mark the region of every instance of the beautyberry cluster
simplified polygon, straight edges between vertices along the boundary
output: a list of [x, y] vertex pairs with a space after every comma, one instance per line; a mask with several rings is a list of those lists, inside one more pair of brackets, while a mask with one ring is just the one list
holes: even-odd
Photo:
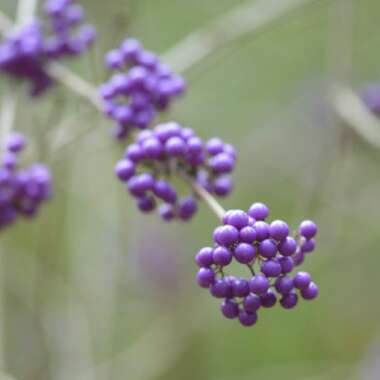
[[162, 218], [167, 221], [177, 218], [188, 221], [197, 211], [197, 199], [192, 195], [185, 197], [179, 198], [178, 193], [171, 181], [174, 177], [181, 177], [190, 178], [206, 189], [209, 193], [219, 196], [225, 196], [231, 192], [233, 185], [229, 175], [235, 167], [236, 157], [235, 149], [218, 138], [214, 138], [205, 143], [189, 128], [185, 128], [174, 122], [157, 125], [154, 129], [141, 131], [137, 136], [134, 143], [127, 147], [124, 159], [118, 162], [115, 168], [115, 173], [121, 181], [127, 183], [127, 188], [131, 195], [136, 198], [139, 209], [144, 212], [150, 212], [154, 210], [158, 201], [162, 202], [159, 211]]
[[150, 51], [144, 49], [139, 41], [129, 38], [124, 41], [119, 48], [111, 51], [106, 56], [106, 65], [112, 70], [118, 71], [109, 81], [101, 86], [99, 91], [104, 103], [105, 113], [117, 123], [115, 138], [124, 139], [132, 128], [144, 129], [148, 127], [158, 112], [167, 109], [173, 99], [184, 93], [186, 86], [185, 80], [180, 76], [176, 75], [165, 65], [160, 61], [159, 57]]
[[[302, 263], [306, 254], [314, 250], [317, 227], [312, 221], [307, 220], [302, 222], [295, 237], [290, 236], [289, 226], [279, 219], [269, 223], [265, 221], [269, 214], [268, 207], [261, 203], [254, 203], [247, 213], [240, 210], [231, 210], [226, 213], [223, 220], [224, 224], [216, 228], [213, 235], [214, 246], [202, 248], [196, 256], [196, 262], [200, 268], [197, 277], [198, 284], [203, 288], [208, 288], [212, 296], [223, 300], [221, 307], [222, 314], [227, 318], [231, 319], [238, 318], [242, 326], [253, 326], [257, 320], [257, 313], [260, 308], [269, 308], [274, 306], [278, 300], [283, 308], [290, 309], [297, 305], [299, 296], [307, 300], [314, 299], [318, 293], [318, 288], [307, 272], [300, 272], [290, 275], [294, 268]], [[250, 274], [248, 278], [238, 277], [227, 275], [226, 269], [233, 261], [246, 266]]]
[[45, 26], [39, 20], [18, 28], [6, 35], [0, 46], [0, 71], [17, 78], [28, 79], [31, 84], [30, 92], [32, 96], [37, 96], [43, 93], [53, 82], [46, 69], [46, 66], [50, 60], [61, 58], [68, 56], [79, 55], [90, 47], [95, 37], [95, 29], [91, 26], [87, 25], [79, 26], [84, 16], [84, 12], [82, 8], [72, 0], [50, 0], [46, 2], [45, 11], [48, 17], [48, 21]]
[[364, 88], [361, 93], [361, 97], [363, 101], [370, 110], [374, 113], [378, 115], [380, 115], [380, 83], [373, 83]]
[[19, 169], [18, 160], [18, 154], [24, 149], [26, 144], [23, 135], [17, 134], [13, 134], [9, 138], [5, 146], [5, 151], [2, 156], [0, 170], [0, 229], [14, 223], [19, 216], [30, 217], [35, 216], [41, 205], [51, 197], [52, 188], [50, 172], [46, 166], [38, 163], [24, 169]]

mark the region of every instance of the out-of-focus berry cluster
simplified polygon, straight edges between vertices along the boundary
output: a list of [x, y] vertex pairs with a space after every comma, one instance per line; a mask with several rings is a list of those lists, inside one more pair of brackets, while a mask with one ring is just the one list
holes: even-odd
[[370, 110], [374, 113], [378, 115], [380, 115], [380, 83], [372, 83], [363, 89], [361, 93], [361, 97], [363, 101]]
[[[257, 313], [260, 308], [269, 308], [274, 306], [278, 300], [283, 308], [290, 309], [297, 305], [299, 297], [308, 300], [314, 299], [318, 293], [318, 289], [307, 272], [298, 272], [293, 275], [290, 274], [294, 268], [302, 263], [306, 254], [314, 250], [317, 227], [312, 221], [307, 220], [302, 222], [295, 237], [290, 236], [289, 226], [284, 222], [279, 220], [269, 223], [265, 221], [269, 214], [268, 207], [261, 203], [254, 203], [247, 213], [240, 210], [230, 210], [224, 215], [223, 225], [216, 228], [213, 235], [214, 246], [202, 248], [196, 256], [196, 262], [200, 268], [197, 277], [198, 284], [203, 288], [208, 288], [212, 296], [223, 300], [221, 307], [222, 314], [227, 318], [231, 319], [238, 318], [241, 324], [245, 326], [253, 326], [257, 320]], [[248, 278], [235, 277], [226, 273], [227, 267], [234, 261], [246, 266], [250, 274]]]
[[183, 78], [175, 74], [165, 65], [161, 62], [158, 56], [147, 50], [135, 39], [129, 38], [123, 42], [119, 48], [111, 51], [106, 56], [106, 64], [110, 69], [118, 71], [111, 79], [100, 87], [100, 94], [104, 102], [104, 112], [116, 122], [115, 138], [124, 139], [132, 128], [144, 129], [149, 126], [158, 112], [167, 109], [173, 99], [184, 93], [186, 84]]
[[34, 21], [29, 24], [17, 28], [6, 35], [0, 46], [0, 71], [17, 78], [28, 79], [31, 85], [29, 93], [33, 96], [37, 96], [43, 93], [53, 82], [46, 69], [48, 62], [53, 59], [60, 59], [69, 56], [79, 55], [88, 49], [91, 45], [95, 38], [95, 30], [92, 26], [86, 25], [79, 26], [84, 16], [84, 12], [81, 6], [75, 4], [74, 0], [48, 0], [45, 5], [45, 12], [47, 16], [47, 22], [43, 23], [39, 21]]
[[51, 178], [49, 170], [45, 165], [37, 163], [23, 169], [19, 168], [18, 159], [18, 155], [25, 147], [25, 138], [19, 134], [13, 134], [8, 139], [5, 145], [5, 149], [1, 158], [0, 175], [0, 230], [15, 222], [19, 216], [32, 217], [37, 213], [41, 205], [51, 197], [52, 189]]
[[205, 143], [189, 128], [184, 128], [174, 122], [157, 125], [154, 129], [142, 131], [137, 135], [135, 142], [127, 147], [124, 159], [118, 162], [115, 168], [116, 175], [123, 182], [127, 183], [127, 189], [136, 199], [139, 209], [144, 212], [151, 212], [156, 208], [157, 202], [162, 202], [159, 208], [160, 216], [167, 221], [177, 218], [184, 220], [189, 220], [197, 210], [197, 199], [192, 195], [180, 198], [177, 191], [172, 182], [174, 178], [184, 175], [196, 182], [210, 193], [219, 196], [224, 196], [230, 193], [233, 187], [230, 175], [235, 166], [236, 158], [236, 153], [233, 147], [219, 139], [214, 138]]

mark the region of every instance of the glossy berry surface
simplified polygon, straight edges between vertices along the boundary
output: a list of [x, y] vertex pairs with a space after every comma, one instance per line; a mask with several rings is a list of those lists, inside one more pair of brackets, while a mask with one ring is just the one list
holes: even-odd
[[[124, 139], [133, 128], [145, 129], [151, 124], [158, 113], [167, 109], [173, 100], [184, 93], [186, 89], [186, 81], [180, 76], [175, 74], [152, 52], [145, 49], [140, 42], [132, 38], [128, 38], [118, 48], [108, 52], [105, 58], [105, 63], [108, 69], [116, 72], [110, 79], [99, 88], [99, 93], [103, 100], [105, 114], [113, 119], [117, 125], [114, 134], [117, 139]], [[182, 141], [173, 136], [166, 144], [165, 149], [172, 155], [183, 155], [185, 147]], [[188, 142], [188, 147], [194, 155], [200, 148], [200, 141], [195, 138]], [[150, 154], [156, 156], [160, 147], [149, 141]], [[225, 169], [228, 163], [224, 160], [215, 160], [214, 166]], [[223, 191], [221, 183], [220, 191]]]
[[4, 145], [4, 151], [1, 158], [0, 171], [0, 230], [14, 223], [21, 217], [31, 218], [37, 214], [40, 208], [46, 201], [50, 199], [52, 192], [52, 187], [50, 171], [44, 164], [36, 163], [26, 168], [19, 168], [19, 155], [26, 146], [26, 141], [22, 134], [14, 134], [9, 136]]
[[[309, 273], [301, 271], [292, 274], [293, 270], [305, 260], [305, 255], [314, 250], [317, 231], [317, 225], [309, 219], [300, 223], [297, 236], [291, 236], [289, 227], [284, 221], [278, 220], [268, 223], [269, 209], [264, 203], [254, 203], [247, 212], [240, 210], [230, 210], [225, 213], [223, 219], [223, 224], [215, 229], [213, 235], [214, 246], [202, 248], [196, 255], [196, 263], [201, 268], [198, 274], [198, 282], [201, 287], [208, 288], [212, 297], [223, 300], [220, 307], [223, 316], [229, 319], [237, 319], [244, 327], [252, 326], [257, 322], [258, 314], [262, 308], [269, 309], [277, 305], [287, 310], [296, 307], [300, 298], [311, 300], [318, 296], [318, 286], [313, 282]], [[247, 277], [235, 276], [228, 273], [231, 264], [244, 266], [247, 270]], [[219, 155], [223, 148], [219, 140], [213, 140], [208, 150]]]
[[42, 94], [54, 83], [48, 72], [47, 66], [51, 61], [82, 54], [91, 46], [95, 39], [95, 30], [92, 26], [82, 23], [84, 16], [84, 10], [75, 1], [61, 0], [47, 0], [44, 7], [45, 15], [43, 19], [34, 21], [12, 31], [6, 35], [0, 45], [0, 71], [15, 78], [27, 80], [30, 85], [29, 91], [32, 96], [37, 96]]
[[[218, 150], [211, 150], [207, 148], [210, 141], [204, 142], [189, 128], [185, 128], [174, 122], [160, 124], [151, 130], [143, 130], [135, 137], [135, 141], [127, 147], [124, 158], [115, 165], [115, 174], [119, 180], [125, 184], [128, 191], [136, 200], [138, 208], [145, 213], [150, 213], [158, 207], [160, 216], [166, 221], [177, 219], [184, 221], [190, 220], [198, 210], [198, 200], [191, 188], [180, 195], [176, 179], [178, 176], [187, 185], [190, 178], [212, 195], [221, 196], [216, 189], [216, 182], [222, 178], [229, 178], [235, 166], [236, 160], [236, 154], [230, 145], [218, 139]], [[248, 222], [247, 214], [241, 220], [241, 216], [233, 214], [230, 217], [234, 225], [221, 226], [220, 233], [217, 238], [221, 246], [228, 245], [239, 238], [239, 231], [236, 226], [247, 226]], [[242, 260], [249, 262], [255, 254], [255, 249], [250, 245], [244, 244], [235, 253], [242, 256]], [[232, 259], [232, 252], [220, 249], [215, 255], [215, 260], [221, 265], [228, 265]], [[220, 161], [228, 161], [228, 165], [216, 168], [212, 163], [216, 157]], [[228, 195], [232, 190], [232, 180], [231, 185], [225, 190], [222, 196]], [[246, 237], [249, 238], [249, 230]]]

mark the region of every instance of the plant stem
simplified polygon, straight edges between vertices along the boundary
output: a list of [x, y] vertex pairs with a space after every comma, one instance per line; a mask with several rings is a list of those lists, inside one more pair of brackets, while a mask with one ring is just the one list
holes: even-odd
[[240, 4], [203, 28], [191, 33], [178, 43], [163, 56], [163, 60], [176, 72], [182, 72], [186, 71], [198, 63], [218, 50], [250, 33], [257, 32], [284, 15], [300, 7], [317, 0], [263, 0], [255, 1], [249, 0]]
[[27, 23], [33, 20], [37, 5], [38, 5], [38, 0], [20, 0], [18, 1], [17, 14], [17, 23], [18, 25], [22, 25]]
[[97, 109], [102, 113], [102, 103], [97, 91], [96, 87], [89, 83], [73, 72], [57, 62], [53, 62], [48, 65], [47, 70], [50, 76], [68, 88], [75, 93], [86, 99]]
[[372, 113], [359, 97], [349, 88], [341, 85], [336, 85], [331, 92], [331, 100], [334, 110], [337, 115], [344, 123], [344, 124], [350, 128], [365, 141], [376, 148], [380, 149], [380, 123], [376, 116]]
[[185, 173], [180, 170], [178, 172], [179, 176], [183, 178], [191, 187], [196, 194], [208, 207], [217, 217], [221, 222], [226, 211], [210, 193], [196, 182], [195, 180]]

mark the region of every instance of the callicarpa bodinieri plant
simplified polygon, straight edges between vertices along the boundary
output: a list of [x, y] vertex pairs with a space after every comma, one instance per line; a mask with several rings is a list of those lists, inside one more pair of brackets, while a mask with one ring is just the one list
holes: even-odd
[[45, 18], [41, 20], [34, 20], [7, 33], [0, 45], [0, 71], [13, 77], [27, 80], [30, 84], [30, 94], [34, 96], [40, 95], [54, 83], [46, 68], [50, 61], [57, 60], [72, 56], [78, 56], [87, 50], [92, 44], [95, 38], [95, 29], [91, 25], [81, 24], [84, 17], [84, 9], [72, 0], [48, 0], [44, 7]]
[[[315, 248], [316, 224], [309, 220], [303, 221], [292, 235], [289, 226], [282, 220], [268, 221], [269, 208], [260, 202], [253, 203], [247, 212], [238, 209], [225, 211], [215, 198], [230, 195], [234, 185], [231, 177], [237, 162], [237, 150], [217, 136], [203, 141], [193, 129], [176, 121], [166, 121], [155, 125], [154, 120], [159, 113], [168, 109], [174, 99], [183, 94], [187, 88], [184, 78], [174, 72], [155, 54], [145, 49], [140, 41], [129, 37], [115, 49], [105, 55], [106, 69], [117, 72], [97, 89], [89, 84], [83, 85], [83, 79], [76, 79], [77, 86], [73, 85], [73, 74], [70, 74], [70, 84], [65, 83], [65, 74], [53, 77], [88, 99], [100, 111], [111, 118], [116, 125], [114, 135], [118, 141], [126, 141], [124, 156], [116, 164], [114, 169], [116, 177], [135, 200], [138, 208], [144, 213], [149, 213], [158, 208], [159, 215], [165, 221], [187, 221], [194, 217], [201, 201], [216, 215], [221, 225], [214, 230], [212, 245], [202, 248], [195, 256], [196, 264], [200, 267], [195, 279], [201, 287], [209, 290], [212, 296], [222, 300], [221, 311], [227, 319], [238, 319], [244, 327], [256, 324], [258, 308], [271, 308], [278, 302], [285, 309], [293, 309], [301, 298], [312, 301], [318, 294], [318, 288], [307, 272], [300, 271], [291, 274]], [[0, 51], [0, 68], [13, 76], [31, 82], [34, 94], [43, 92], [42, 82], [50, 81], [49, 72], [50, 62], [69, 55], [78, 55], [89, 47], [95, 37], [93, 29], [85, 26], [72, 33], [83, 18], [83, 10], [72, 0], [48, 0], [44, 8], [51, 26], [52, 35], [46, 35], [38, 24], [29, 25], [6, 37]], [[15, 213], [32, 212], [39, 204], [50, 196], [50, 177], [38, 167], [23, 175], [21, 190], [8, 204], [15, 208]], [[237, 276], [227, 271], [233, 263], [245, 267], [248, 273], [245, 277]], [[4, 173], [12, 172], [16, 166], [6, 154], [3, 161]], [[15, 218], [6, 205], [4, 215], [10, 219]]]

